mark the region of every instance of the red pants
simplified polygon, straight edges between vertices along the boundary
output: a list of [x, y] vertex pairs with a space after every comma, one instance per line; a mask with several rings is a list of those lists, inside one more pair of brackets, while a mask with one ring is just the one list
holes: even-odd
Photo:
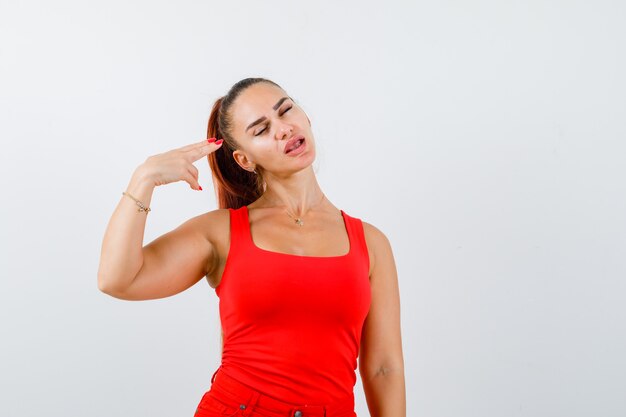
[[354, 411], [354, 400], [353, 396], [339, 403], [324, 405], [312, 405], [287, 403], [261, 393], [244, 384], [217, 369], [211, 380], [211, 387], [203, 396], [197, 407], [194, 417], [312, 417], [358, 417]]

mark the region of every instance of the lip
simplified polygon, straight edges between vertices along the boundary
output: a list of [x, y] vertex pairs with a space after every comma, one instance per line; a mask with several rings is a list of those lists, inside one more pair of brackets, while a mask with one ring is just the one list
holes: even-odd
[[303, 135], [296, 135], [287, 141], [283, 149], [283, 153], [287, 153], [286, 151], [290, 146], [296, 142], [301, 139], [305, 140], [305, 139]]

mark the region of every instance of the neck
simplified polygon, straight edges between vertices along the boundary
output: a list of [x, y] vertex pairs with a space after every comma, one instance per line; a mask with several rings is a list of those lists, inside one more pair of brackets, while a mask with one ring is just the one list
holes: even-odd
[[283, 207], [295, 216], [302, 216], [312, 208], [317, 206], [323, 201], [324, 195], [318, 183], [311, 165], [306, 169], [298, 172], [286, 178], [274, 178], [270, 177], [265, 179], [266, 184], [266, 188], [263, 194], [259, 199], [261, 207]]

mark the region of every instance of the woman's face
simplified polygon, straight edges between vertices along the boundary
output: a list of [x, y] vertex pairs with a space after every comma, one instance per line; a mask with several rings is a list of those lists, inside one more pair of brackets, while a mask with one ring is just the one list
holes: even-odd
[[[233, 117], [233, 136], [238, 142], [242, 149], [234, 150], [234, 156], [239, 165], [250, 171], [257, 165], [263, 167], [267, 172], [280, 177], [290, 175], [311, 165], [315, 158], [314, 140], [310, 122], [304, 111], [281, 89], [268, 83], [261, 82], [251, 86], [238, 96], [230, 110]], [[300, 136], [305, 138], [304, 143], [295, 152], [285, 153], [286, 146], [291, 139]]]

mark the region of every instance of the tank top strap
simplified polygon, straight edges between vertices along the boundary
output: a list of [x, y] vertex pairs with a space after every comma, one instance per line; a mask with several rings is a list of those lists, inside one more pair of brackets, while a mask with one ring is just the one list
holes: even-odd
[[369, 255], [364, 232], [362, 221], [360, 218], [350, 216], [346, 212], [342, 210], [345, 216], [348, 229], [351, 237], [351, 244], [355, 244], [355, 249], [351, 251], [354, 255], [360, 258], [367, 265], [367, 269], [369, 272]]
[[247, 224], [244, 211], [247, 207], [243, 206], [237, 209], [229, 208], [230, 224], [230, 249], [235, 253], [239, 253], [243, 249], [246, 242]]

